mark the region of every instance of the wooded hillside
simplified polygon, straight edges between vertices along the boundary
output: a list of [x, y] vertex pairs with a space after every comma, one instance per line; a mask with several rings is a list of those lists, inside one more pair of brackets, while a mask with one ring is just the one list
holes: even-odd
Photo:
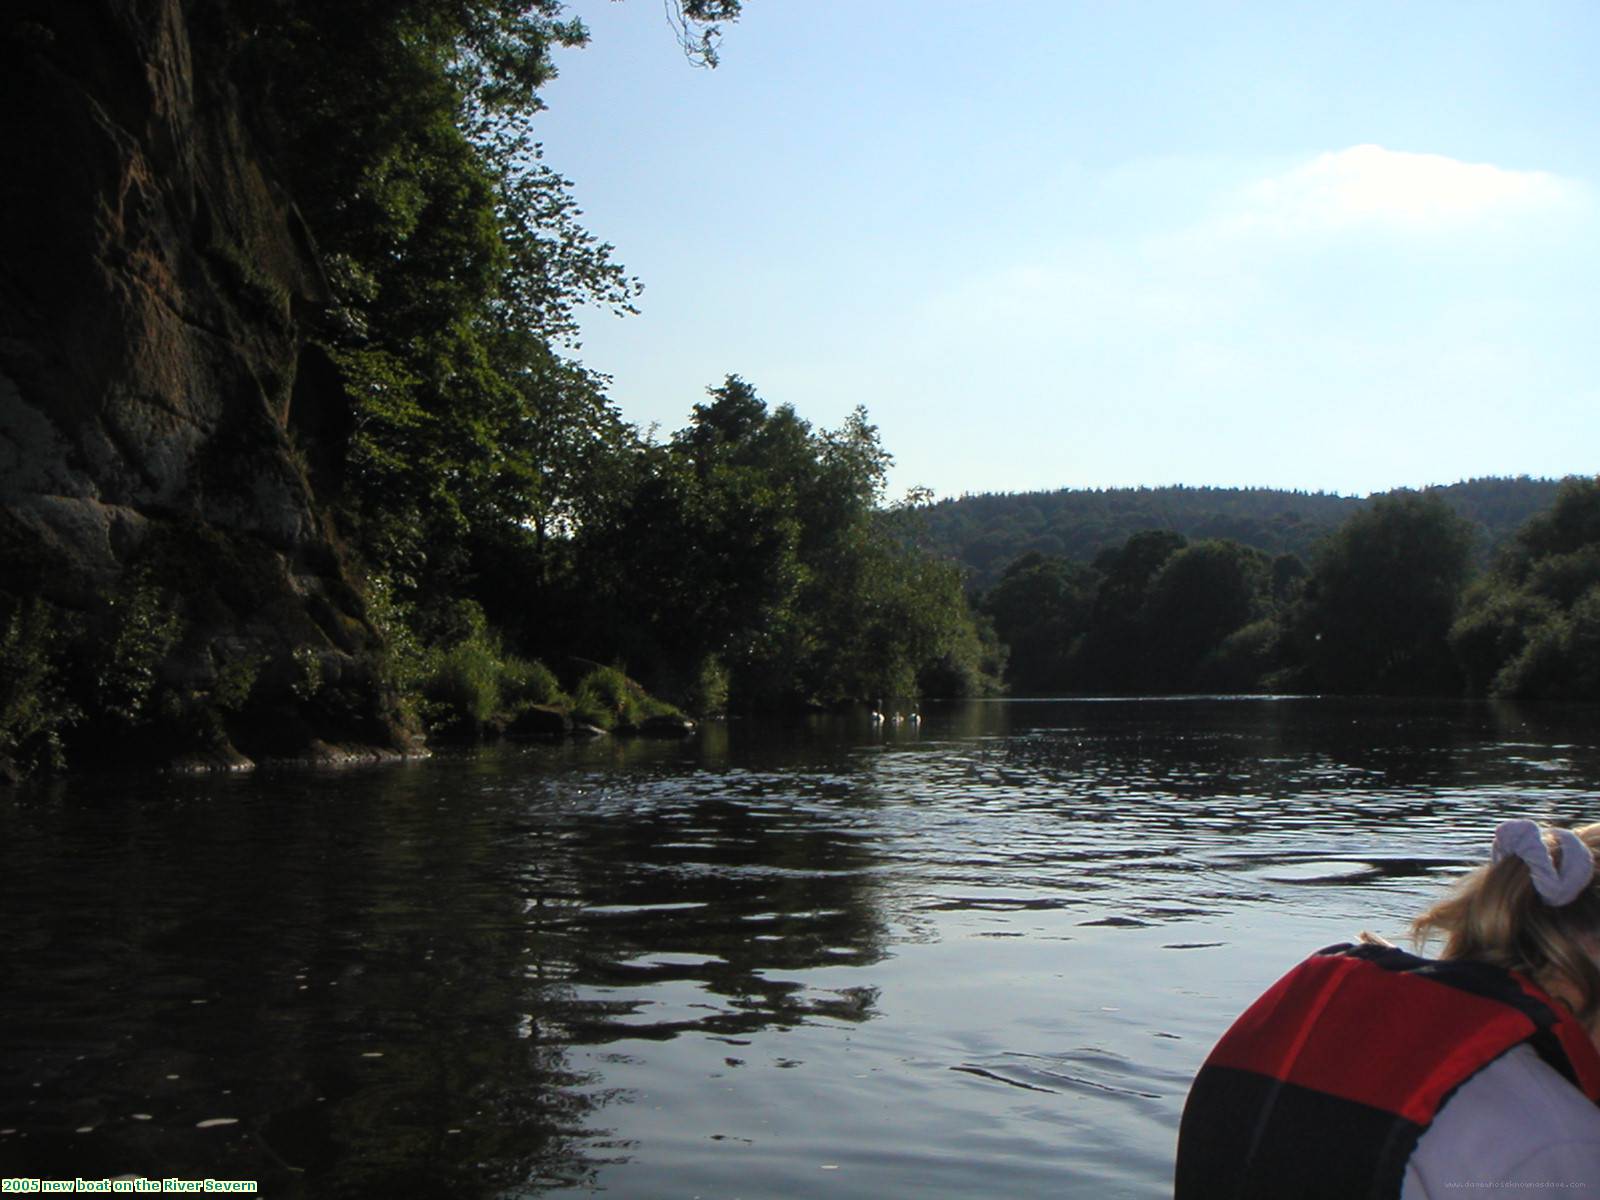
[[[969, 573], [969, 587], [986, 590], [999, 580], [1007, 565], [1030, 551], [1087, 563], [1103, 550], [1118, 548], [1135, 532], [1152, 529], [1172, 530], [1191, 540], [1226, 538], [1273, 555], [1289, 553], [1308, 561], [1317, 542], [1371, 500], [1334, 494], [1257, 488], [1174, 487], [1064, 490], [1049, 492], [970, 495], [933, 504], [926, 512], [928, 548], [959, 562]], [[1524, 477], [1475, 479], [1422, 490], [1442, 498], [1453, 511], [1477, 527], [1476, 555], [1484, 563], [1529, 517], [1553, 504], [1560, 481]]]

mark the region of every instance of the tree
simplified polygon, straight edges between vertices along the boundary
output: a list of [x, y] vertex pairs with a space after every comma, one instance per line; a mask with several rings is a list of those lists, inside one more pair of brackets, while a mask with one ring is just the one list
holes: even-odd
[[1401, 491], [1377, 499], [1338, 528], [1318, 550], [1300, 601], [1291, 617], [1291, 643], [1311, 686], [1327, 691], [1403, 693], [1455, 692], [1460, 681], [1446, 641], [1472, 559], [1472, 528], [1436, 497]]
[[[471, 589], [487, 558], [491, 574], [506, 575], [505, 555], [535, 559], [509, 576], [537, 580], [549, 576], [552, 527], [579, 517], [596, 485], [613, 477], [627, 432], [598, 379], [570, 358], [578, 309], [589, 303], [629, 312], [639, 285], [616, 264], [611, 248], [583, 228], [569, 182], [545, 164], [530, 125], [561, 49], [584, 45], [588, 31], [555, 0], [352, 0], [332, 6], [307, 0], [229, 0], [197, 10], [198, 46], [214, 73], [235, 81], [276, 155], [326, 267], [332, 302], [314, 332], [339, 373], [353, 415], [336, 499], [359, 551], [373, 570], [392, 578], [417, 612]], [[685, 0], [668, 6], [686, 48], [707, 64], [715, 59], [716, 23], [738, 17], [738, 0]]]
[[1019, 557], [1007, 567], [999, 582], [983, 596], [980, 609], [992, 619], [997, 636], [1009, 649], [1011, 687], [1025, 694], [1047, 694], [1069, 688], [1068, 657], [1074, 643], [1090, 626], [1098, 577], [1088, 567], [1034, 552]]
[[1153, 682], [1164, 688], [1186, 689], [1194, 685], [1198, 665], [1230, 634], [1267, 613], [1270, 593], [1270, 562], [1265, 554], [1228, 540], [1209, 539], [1188, 545], [1171, 554], [1151, 581], [1139, 617], [1150, 653]]
[[1187, 544], [1185, 537], [1169, 530], [1145, 530], [1131, 535], [1121, 547], [1100, 552], [1092, 564], [1100, 576], [1093, 607], [1091, 628], [1073, 652], [1069, 668], [1074, 690], [1143, 691], [1153, 686], [1159, 687], [1160, 669], [1144, 636], [1141, 616], [1150, 584], [1167, 560]]
[[862, 409], [835, 430], [816, 431], [785, 404], [771, 410], [748, 383], [731, 375], [693, 409], [691, 423], [663, 446], [645, 448], [631, 490], [619, 496], [606, 515], [578, 531], [576, 577], [586, 581], [585, 611], [593, 618], [583, 644], [606, 645], [635, 672], [681, 692], [711, 666], [727, 673], [732, 703], [748, 708], [913, 696], [923, 687], [982, 687], [984, 649], [962, 595], [958, 573], [917, 549], [894, 527], [906, 514], [878, 510], [889, 457]]
[[1153, 529], [1135, 533], [1118, 549], [1102, 551], [1093, 561], [1094, 568], [1103, 576], [1095, 601], [1096, 626], [1107, 626], [1130, 621], [1143, 604], [1150, 582], [1171, 556], [1187, 545], [1187, 539], [1174, 531]]
[[1503, 551], [1492, 572], [1469, 591], [1450, 635], [1451, 644], [1473, 691], [1508, 696], [1591, 700], [1600, 699], [1600, 524], [1600, 479], [1565, 480], [1551, 508], [1529, 519]]

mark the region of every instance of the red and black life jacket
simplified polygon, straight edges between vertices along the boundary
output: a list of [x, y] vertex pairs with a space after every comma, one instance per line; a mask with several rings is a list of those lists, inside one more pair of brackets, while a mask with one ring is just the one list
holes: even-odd
[[1600, 1100], [1600, 1056], [1584, 1028], [1566, 1009], [1518, 974], [1480, 963], [1426, 960], [1391, 947], [1338, 945], [1320, 952], [1292, 970], [1245, 1012], [1216, 1046], [1194, 1081], [1182, 1118], [1176, 1168], [1175, 1200], [1260, 1197], [1394, 1198], [1400, 1195], [1405, 1167], [1419, 1139], [1455, 1089], [1489, 1063], [1524, 1041], [1593, 1100]]

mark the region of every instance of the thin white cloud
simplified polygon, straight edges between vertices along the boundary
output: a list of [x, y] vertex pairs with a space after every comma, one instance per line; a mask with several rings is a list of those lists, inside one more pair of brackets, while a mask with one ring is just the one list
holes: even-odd
[[1485, 221], [1541, 215], [1575, 205], [1580, 200], [1580, 186], [1548, 172], [1507, 169], [1490, 163], [1470, 163], [1442, 155], [1397, 151], [1366, 143], [1320, 155], [1281, 174], [1257, 181], [1237, 194], [1239, 207], [1225, 223], [1237, 231], [1292, 233], [1383, 227], [1406, 231], [1456, 231]]
[[[1282, 319], [1289, 309], [1324, 323], [1338, 314], [1313, 310], [1318, 303], [1335, 309], [1355, 296], [1396, 297], [1422, 290], [1418, 320], [1491, 273], [1516, 272], [1516, 264], [1557, 261], [1576, 243], [1592, 247], [1596, 226], [1590, 192], [1584, 184], [1543, 170], [1518, 170], [1366, 144], [1315, 155], [1274, 173], [1260, 168], [1214, 190], [1210, 201], [1192, 199], [1161, 214], [1170, 224], [1100, 236], [1076, 236], [1039, 251], [1033, 261], [1002, 266], [960, 280], [924, 299], [918, 309], [934, 343], [944, 345], [952, 329], [983, 329], [1003, 339], [1046, 337], [1094, 343], [1139, 329], [1144, 340]], [[1192, 198], [1193, 162], [1173, 162], [1167, 179], [1148, 168], [1138, 186]], [[1396, 252], [1411, 242], [1435, 255], [1425, 270], [1439, 285], [1431, 290]]]
[[[1439, 475], [1548, 470], [1562, 444], [1551, 431], [1582, 426], [1575, 414], [1593, 393], [1600, 361], [1583, 336], [1590, 280], [1600, 260], [1600, 222], [1589, 184], [1552, 174], [1358, 146], [1278, 165], [1245, 164], [1196, 184], [1186, 162], [1138, 180], [1140, 194], [1172, 197], [1112, 231], [1082, 232], [1033, 245], [1028, 258], [958, 279], [906, 306], [899, 378], [881, 380], [876, 394], [952, 395], [1003, 397], [1012, 422], [991, 433], [992, 409], [977, 404], [949, 456], [1006, 463], [984, 486], [1031, 463], [1036, 478], [1102, 482], [1177, 478], [1290, 479], [1357, 490]], [[1016, 425], [1061, 432], [1024, 452], [1014, 443]]]

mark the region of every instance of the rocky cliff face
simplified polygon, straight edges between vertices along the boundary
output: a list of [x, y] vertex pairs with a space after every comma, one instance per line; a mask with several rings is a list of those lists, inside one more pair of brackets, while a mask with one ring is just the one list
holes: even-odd
[[158, 668], [169, 694], [203, 702], [223, 681], [255, 680], [226, 731], [248, 754], [303, 754], [319, 739], [398, 747], [407, 741], [372, 665], [378, 643], [312, 483], [317, 464], [337, 461], [348, 411], [330, 367], [307, 342], [307, 327], [325, 299], [325, 286], [309, 236], [269, 165], [228, 80], [198, 64], [185, 5], [176, 0], [15, 0], [0, 15], [0, 110], [6, 159], [0, 169], [0, 593], [44, 596], [66, 613], [93, 614], [113, 597], [155, 590], [178, 631]]

